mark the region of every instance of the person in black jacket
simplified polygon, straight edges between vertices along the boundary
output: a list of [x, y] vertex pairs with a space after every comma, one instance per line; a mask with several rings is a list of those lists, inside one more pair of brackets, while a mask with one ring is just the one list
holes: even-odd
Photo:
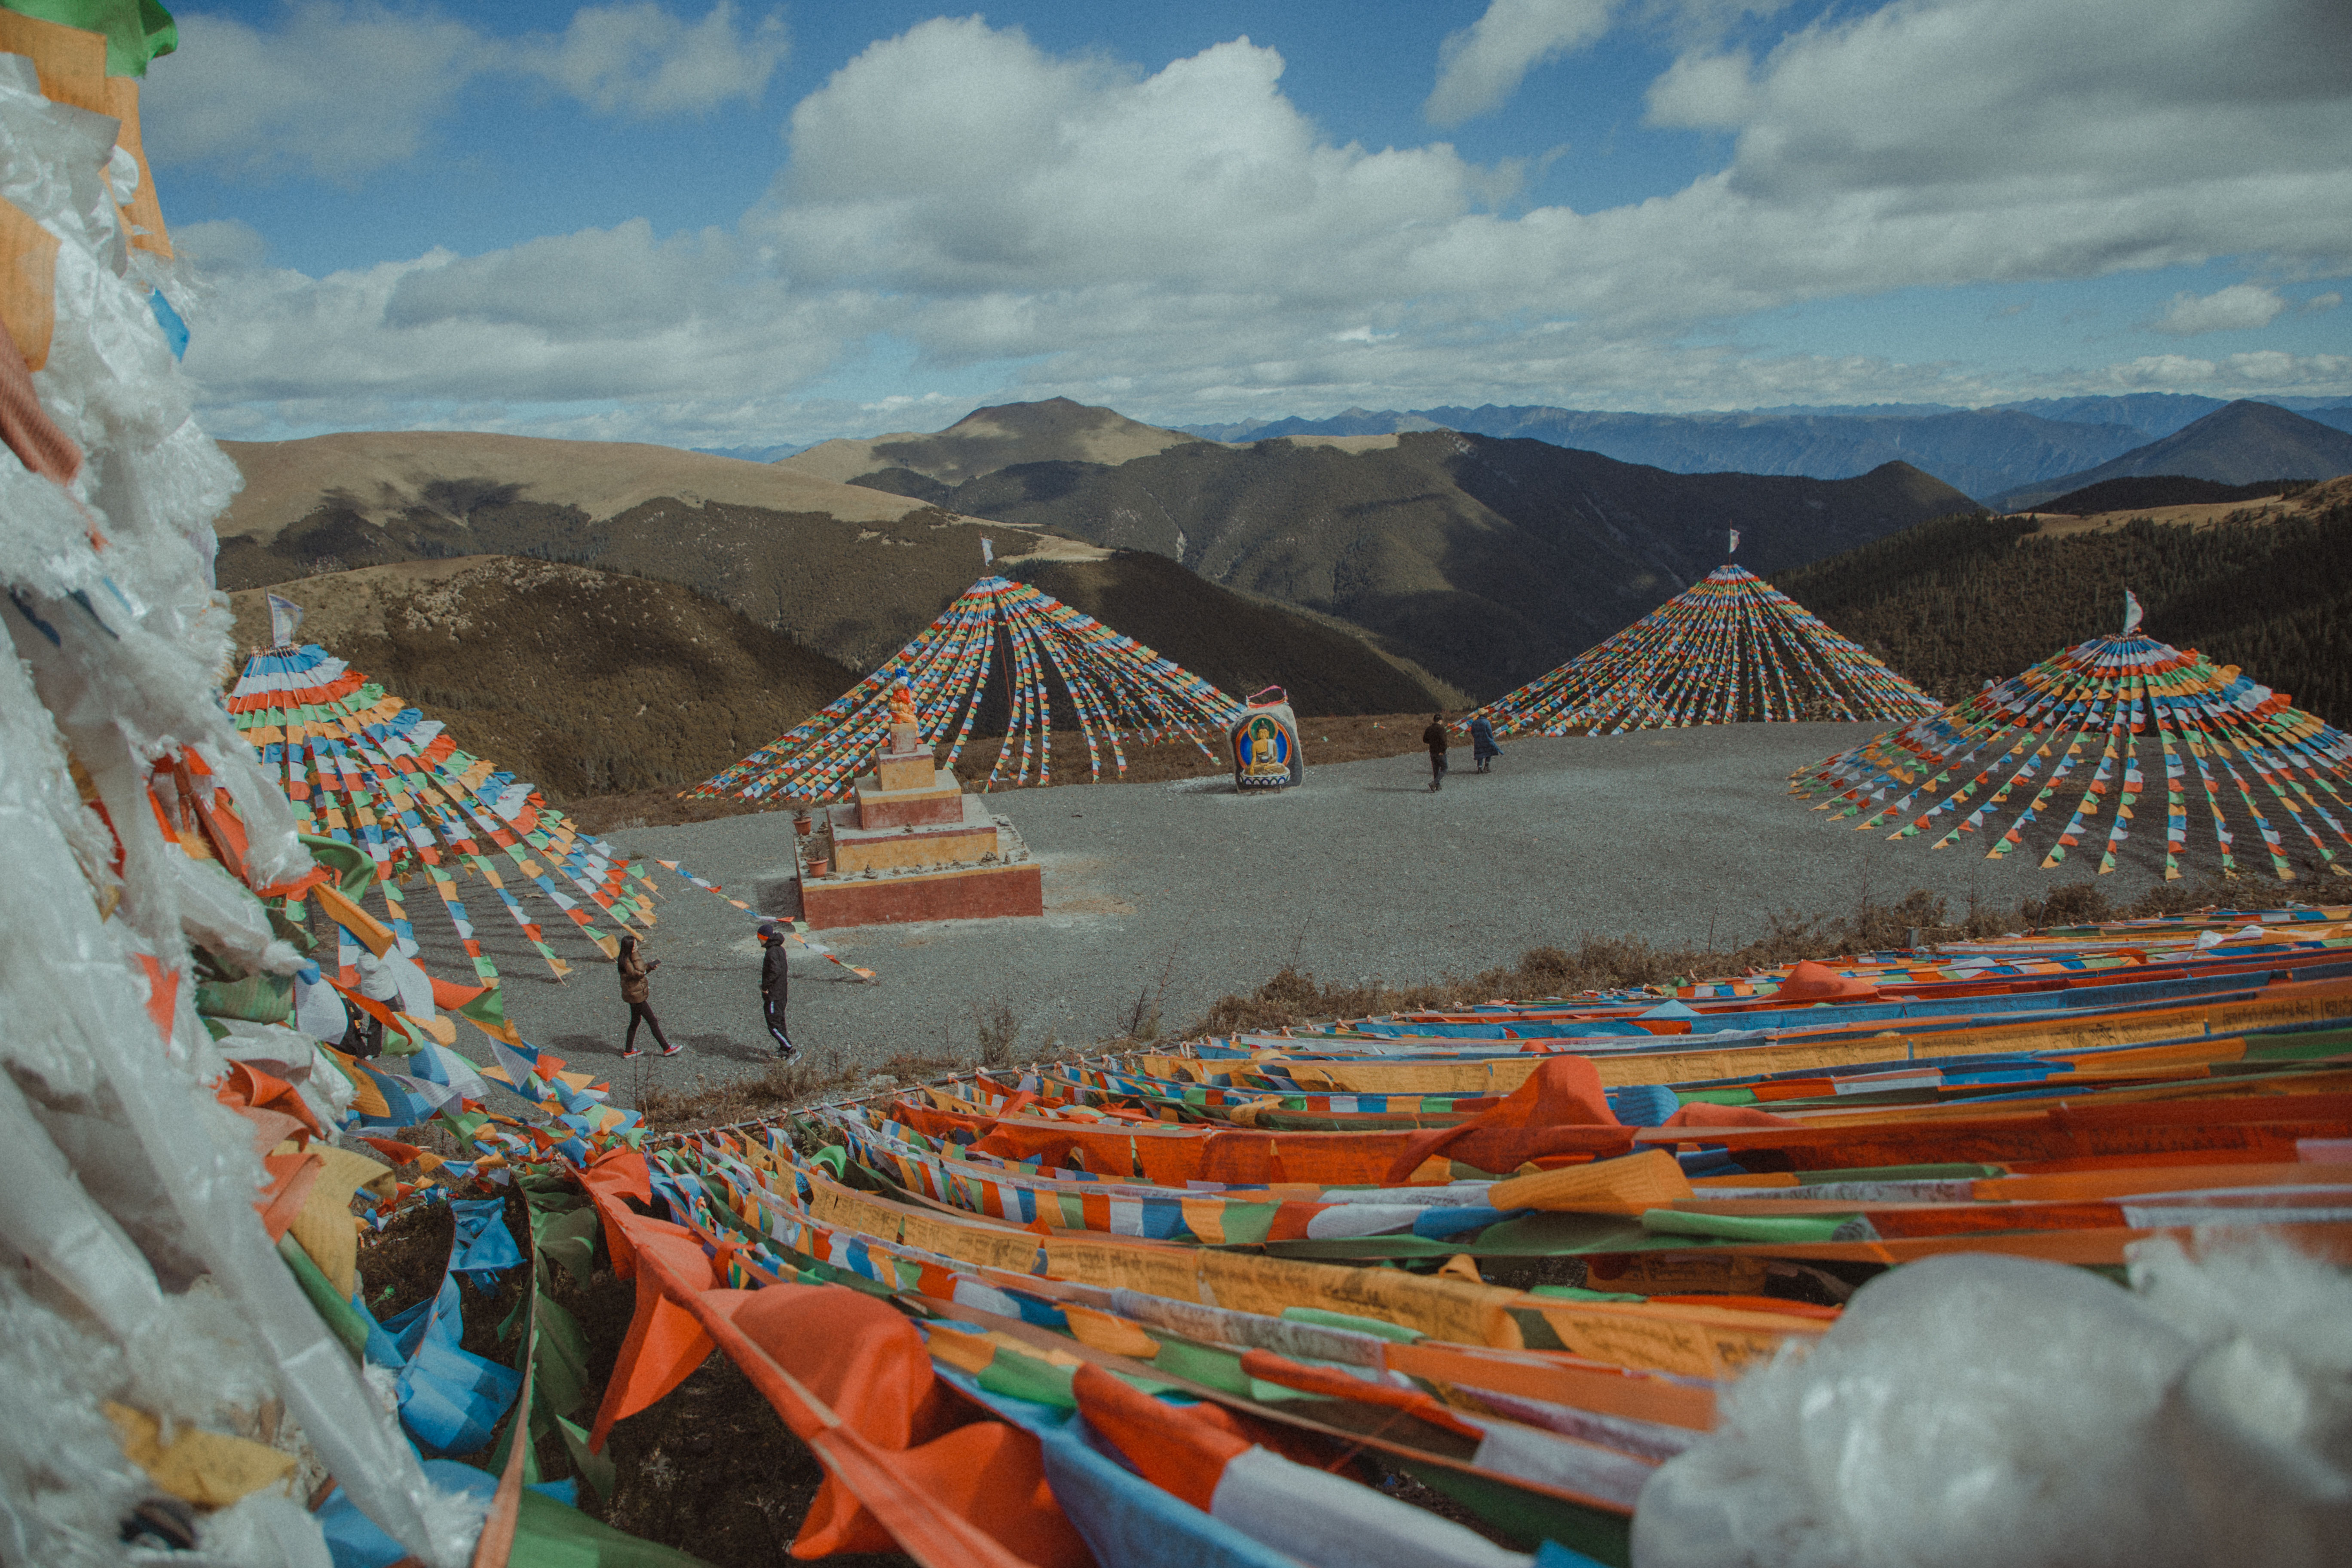
[[1447, 753], [1449, 741], [1443, 712], [1433, 713], [1432, 723], [1423, 731], [1423, 742], [1429, 748], [1431, 769], [1430, 791], [1433, 793], [1440, 790], [1448, 767]]
[[761, 987], [765, 1022], [781, 1058], [791, 1058], [796, 1051], [786, 1028], [786, 1006], [788, 993], [787, 949], [782, 929], [772, 922], [760, 927], [759, 937], [764, 951]]

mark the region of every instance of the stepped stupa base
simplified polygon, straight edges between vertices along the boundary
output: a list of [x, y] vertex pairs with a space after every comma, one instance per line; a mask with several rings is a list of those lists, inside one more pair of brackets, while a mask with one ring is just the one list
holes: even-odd
[[[802, 913], [813, 929], [932, 921], [1043, 916], [1042, 871], [1009, 823], [989, 816], [978, 796], [965, 796], [967, 824], [976, 816], [987, 837], [970, 863], [959, 863], [948, 853], [943, 835], [901, 829], [866, 830], [845, 826], [841, 819], [853, 815], [855, 807], [833, 807], [836, 853], [845, 855], [861, 840], [890, 850], [901, 858], [894, 864], [872, 848], [860, 848], [865, 863], [847, 870], [835, 866], [821, 878], [807, 875], [808, 838], [800, 839]], [[974, 838], [955, 847], [967, 851], [982, 841]]]
[[[1008, 820], [992, 816], [981, 797], [963, 794], [951, 770], [936, 767], [933, 753], [921, 738], [911, 696], [902, 683], [892, 694], [889, 740], [874, 753], [874, 772], [856, 780], [853, 802], [824, 808], [822, 832], [795, 839], [803, 916], [814, 929], [944, 920], [1043, 916], [1042, 873]], [[824, 860], [824, 874], [812, 875], [812, 862]]]

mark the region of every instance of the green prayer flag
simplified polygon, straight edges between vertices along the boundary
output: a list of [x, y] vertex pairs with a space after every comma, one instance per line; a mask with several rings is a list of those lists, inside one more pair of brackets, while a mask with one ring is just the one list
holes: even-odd
[[107, 75], [144, 78], [150, 60], [174, 52], [178, 43], [176, 26], [169, 11], [157, 0], [0, 0], [1, 9], [103, 35], [107, 41]]

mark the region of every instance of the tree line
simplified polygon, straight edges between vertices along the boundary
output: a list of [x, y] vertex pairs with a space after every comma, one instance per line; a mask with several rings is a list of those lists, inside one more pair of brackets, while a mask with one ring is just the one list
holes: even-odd
[[2235, 666], [2336, 726], [2352, 723], [2352, 497], [2303, 513], [2261, 521], [2231, 519], [2202, 528], [2137, 520], [2113, 531], [2046, 537], [2033, 520], [1979, 513], [1944, 517], [1777, 577], [1775, 585], [1940, 700], [1952, 700], [2095, 636], [2122, 630], [2125, 590], [2136, 593], [2145, 611], [2144, 631], [2163, 641]]

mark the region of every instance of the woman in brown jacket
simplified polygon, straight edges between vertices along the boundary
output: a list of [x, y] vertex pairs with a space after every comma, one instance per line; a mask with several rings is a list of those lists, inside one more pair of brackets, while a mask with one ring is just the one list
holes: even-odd
[[649, 974], [660, 966], [660, 959], [647, 963], [637, 953], [637, 939], [625, 933], [620, 937], [617, 963], [622, 999], [629, 1007], [630, 1017], [622, 1057], [634, 1058], [643, 1055], [635, 1043], [640, 1025], [649, 1026], [664, 1057], [678, 1055], [683, 1047], [667, 1042], [658, 1020], [649, 1007]]

